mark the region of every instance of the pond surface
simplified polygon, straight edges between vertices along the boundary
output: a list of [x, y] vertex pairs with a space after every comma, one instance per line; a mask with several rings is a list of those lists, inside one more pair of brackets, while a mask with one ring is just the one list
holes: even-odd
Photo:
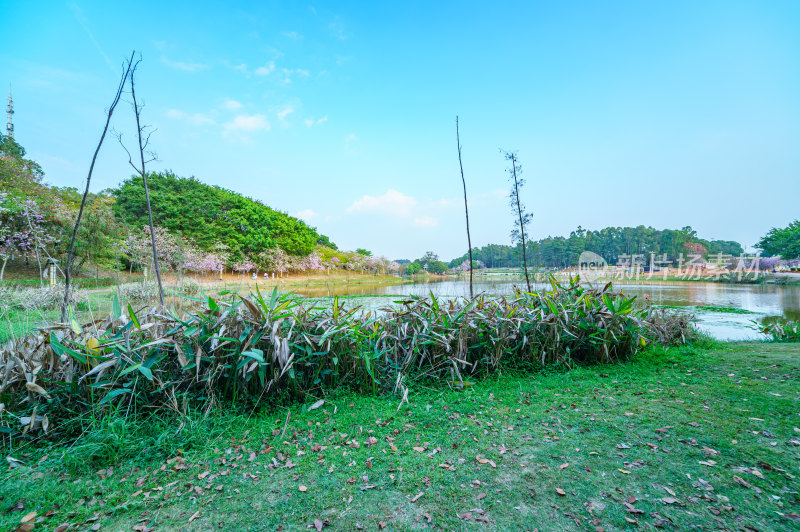
[[[619, 290], [642, 299], [647, 295], [653, 304], [684, 308], [697, 316], [699, 328], [715, 338], [722, 340], [752, 340], [765, 338], [753, 328], [753, 322], [777, 316], [800, 321], [800, 286], [766, 284], [756, 285], [691, 282], [655, 284], [628, 283], [621, 281], [613, 285], [615, 290]], [[368, 308], [374, 308], [391, 304], [393, 296], [427, 296], [432, 293], [438, 298], [450, 299], [469, 296], [469, 281], [449, 279], [441, 282], [413, 283], [389, 286], [351, 286], [336, 284], [293, 289], [295, 293], [317, 298], [337, 296], [364, 296], [353, 298], [353, 302]], [[493, 280], [476, 280], [473, 284], [475, 292], [498, 296], [512, 296], [515, 286], [524, 287], [525, 280], [513, 277]], [[747, 313], [720, 312], [700, 309], [696, 307], [726, 307], [740, 309]], [[534, 289], [546, 289], [550, 285], [536, 284]]]

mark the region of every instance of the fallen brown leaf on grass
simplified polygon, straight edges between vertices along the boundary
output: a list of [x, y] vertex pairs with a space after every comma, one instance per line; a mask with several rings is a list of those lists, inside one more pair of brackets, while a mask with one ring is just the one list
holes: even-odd
[[555, 490], [557, 494], [561, 496], [565, 496], [566, 494], [565, 490], [564, 490], [561, 488], [556, 488]]
[[424, 494], [425, 493], [421, 492], [419, 493], [411, 499], [412, 504], [413, 503], [420, 499]]
[[298, 488], [299, 491], [301, 492], [305, 492], [309, 489], [304, 485], [300, 485]]
[[491, 460], [486, 458], [482, 458], [478, 455], [477, 454], [476, 459], [480, 464], [489, 464], [491, 467], [496, 468], [496, 464], [495, 462]]
[[636, 508], [631, 504], [627, 502], [622, 502], [625, 506], [627, 511], [634, 514], [644, 514], [644, 511], [640, 509]]
[[197, 511], [189, 518], [188, 522], [190, 523], [199, 517], [200, 511]]
[[742, 478], [734, 474], [733, 479], [733, 480], [740, 485], [746, 488], [750, 488], [751, 486], [749, 483]]

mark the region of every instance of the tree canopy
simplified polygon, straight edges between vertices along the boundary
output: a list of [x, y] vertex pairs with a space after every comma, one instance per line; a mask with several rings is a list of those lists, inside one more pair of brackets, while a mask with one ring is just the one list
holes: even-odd
[[[699, 251], [702, 256], [712, 256], [720, 254], [737, 256], [744, 252], [742, 246], [735, 241], [707, 240], [698, 237], [696, 231], [688, 226], [678, 230], [669, 229], [659, 230], [646, 226], [630, 227], [609, 227], [594, 231], [586, 230], [579, 226], [569, 237], [549, 237], [528, 243], [527, 256], [529, 265], [544, 267], [565, 267], [577, 265], [581, 252], [591, 251], [601, 256], [610, 264], [616, 264], [621, 256], [639, 254], [649, 256], [651, 252], [660, 255], [665, 254], [674, 260], [682, 253], [686, 256], [693, 252]], [[492, 244], [473, 250], [473, 259], [482, 262], [488, 267], [519, 267], [522, 263], [521, 246], [515, 246]], [[454, 268], [467, 260], [467, 253], [450, 261], [449, 266]]]
[[759, 242], [756, 247], [762, 250], [766, 255], [779, 255], [784, 259], [790, 259], [800, 258], [800, 220], [795, 220], [784, 228], [772, 228]]
[[[148, 178], [154, 222], [172, 232], [193, 240], [200, 249], [208, 251], [225, 246], [232, 257], [255, 255], [265, 249], [278, 248], [291, 255], [308, 255], [318, 243], [332, 247], [332, 243], [303, 221], [271, 208], [259, 202], [223, 188], [205, 184], [194, 178], [181, 178], [170, 172], [149, 174]], [[114, 212], [128, 224], [139, 227], [147, 223], [147, 211], [143, 185], [140, 178], [132, 177], [110, 192], [115, 199]]]

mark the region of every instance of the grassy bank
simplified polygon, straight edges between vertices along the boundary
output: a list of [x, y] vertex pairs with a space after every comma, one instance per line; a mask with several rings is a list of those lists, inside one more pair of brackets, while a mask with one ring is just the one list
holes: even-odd
[[460, 528], [482, 525], [500, 529], [631, 529], [658, 526], [777, 530], [799, 526], [800, 424], [799, 410], [800, 344], [760, 343], [648, 350], [629, 363], [537, 372], [530, 375], [503, 374], [456, 391], [415, 388], [401, 407], [397, 397], [361, 397], [343, 392], [325, 398], [324, 404], [267, 409], [251, 417], [218, 410], [206, 419], [87, 420], [86, 433], [72, 446], [27, 445], [9, 453], [24, 463], [3, 473], [0, 495], [7, 512], [0, 514], [0, 529], [14, 529], [26, 515], [36, 511], [37, 530], [70, 523], [75, 530], [100, 525], [99, 530], [164, 529], [305, 529], [308, 525], [333, 529], [363, 529]]

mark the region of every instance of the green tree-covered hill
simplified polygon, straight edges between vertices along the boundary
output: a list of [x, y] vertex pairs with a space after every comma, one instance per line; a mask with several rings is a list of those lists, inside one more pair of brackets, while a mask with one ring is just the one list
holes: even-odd
[[[254, 254], [269, 248], [279, 248], [291, 255], [307, 255], [312, 251], [319, 240], [327, 241], [304, 222], [267, 206], [260, 202], [223, 188], [205, 184], [194, 178], [183, 178], [167, 172], [162, 174], [152, 173], [148, 177], [154, 224], [194, 240], [201, 249], [211, 250], [221, 245], [228, 247], [231, 255]], [[128, 224], [139, 228], [147, 224], [147, 211], [144, 190], [141, 179], [132, 176], [110, 192], [115, 199], [114, 212]]]

